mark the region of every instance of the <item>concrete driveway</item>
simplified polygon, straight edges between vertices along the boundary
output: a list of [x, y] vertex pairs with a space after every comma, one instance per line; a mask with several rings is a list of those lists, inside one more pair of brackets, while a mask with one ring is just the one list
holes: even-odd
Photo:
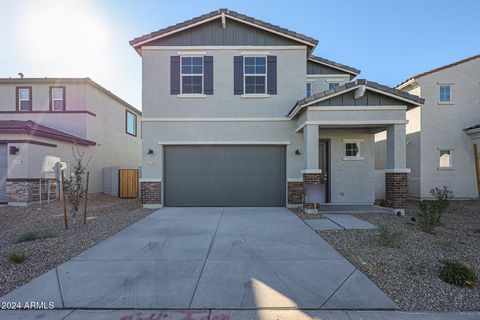
[[286, 208], [164, 208], [145, 218], [121, 232], [0, 299], [0, 301], [39, 301], [54, 302], [56, 308], [286, 308], [343, 309], [395, 309], [395, 304], [358, 270], [338, 253], [309, 227]]

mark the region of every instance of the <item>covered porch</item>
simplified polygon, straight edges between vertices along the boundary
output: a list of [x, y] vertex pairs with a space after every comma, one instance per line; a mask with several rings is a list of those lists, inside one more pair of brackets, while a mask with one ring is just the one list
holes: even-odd
[[[407, 203], [408, 175], [410, 171], [406, 166], [406, 110], [422, 104], [420, 98], [403, 93], [397, 93], [397, 90], [362, 80], [358, 80], [340, 87], [312, 96], [298, 102], [289, 114], [291, 118], [297, 118], [297, 133], [303, 135], [304, 146], [303, 151], [304, 162], [301, 181], [296, 182], [295, 189], [302, 191], [302, 205], [309, 211], [316, 211], [316, 208], [328, 205], [373, 205], [375, 198], [375, 166], [374, 133], [387, 131], [387, 166], [385, 172], [385, 205], [398, 214], [403, 214]], [[291, 190], [289, 181], [289, 196]]]

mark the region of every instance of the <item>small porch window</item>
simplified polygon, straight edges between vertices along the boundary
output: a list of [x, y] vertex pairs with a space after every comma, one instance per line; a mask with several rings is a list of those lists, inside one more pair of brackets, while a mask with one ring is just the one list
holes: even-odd
[[440, 149], [439, 152], [439, 169], [451, 169], [453, 168], [452, 163], [452, 150], [446, 149]]
[[362, 145], [362, 140], [356, 140], [344, 139], [345, 149], [345, 154], [343, 158], [343, 160], [363, 160], [361, 147]]

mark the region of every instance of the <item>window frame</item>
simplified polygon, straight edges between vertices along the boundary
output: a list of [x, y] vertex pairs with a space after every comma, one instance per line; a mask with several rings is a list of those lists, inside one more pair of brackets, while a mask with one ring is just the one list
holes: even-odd
[[[335, 88], [340, 86], [341, 83], [337, 81], [331, 81], [333, 82], [328, 82], [328, 90], [330, 90], [335, 89]], [[329, 86], [333, 85], [336, 84], [336, 86], [332, 88]]]
[[[450, 83], [438, 83], [438, 104], [449, 105], [453, 104], [453, 85]], [[449, 98], [451, 98], [447, 101], [442, 101], [442, 91], [441, 93], [442, 87], [449, 87]]]
[[[49, 110], [53, 112], [62, 112], [66, 111], [66, 87], [64, 86], [50, 86], [49, 89], [49, 103], [50, 107]], [[54, 99], [53, 96], [53, 90], [55, 90], [56, 89], [62, 89], [63, 96], [62, 103], [62, 108], [63, 109], [59, 110], [54, 109], [54, 101], [59, 101], [58, 99]]]
[[[453, 149], [445, 148], [437, 148], [438, 150], [438, 170], [452, 170], [454, 169], [453, 164]], [[442, 152], [446, 152], [444, 151], [448, 151], [449, 157], [449, 166], [442, 166], [441, 164], [441, 160]]]
[[[136, 114], [132, 112], [127, 109], [126, 108], [125, 119], [125, 133], [132, 136], [137, 137], [137, 131], [138, 133], [137, 126], [137, 114]], [[134, 132], [133, 134], [128, 131], [128, 118], [129, 114], [133, 115], [134, 117]]]
[[[33, 108], [33, 107], [32, 86], [17, 86], [16, 89], [16, 111], [19, 112], [31, 112]], [[21, 109], [20, 96], [20, 90], [28, 90], [29, 92], [29, 100], [21, 100], [24, 101], [29, 101], [29, 106], [28, 110]]]
[[[313, 82], [311, 81], [307, 81], [306, 84], [306, 97], [312, 96], [312, 86]], [[310, 95], [309, 93], [310, 91]]]
[[[249, 54], [241, 56], [243, 57], [243, 96], [251, 96], [255, 97], [256, 96], [270, 96], [267, 92], [268, 85], [267, 80], [268, 82], [268, 55], [259, 54], [253, 55], [247, 55]], [[250, 73], [246, 73], [246, 66], [245, 59], [248, 58], [264, 58], [265, 60], [265, 73], [263, 74], [256, 73], [252, 74]], [[246, 84], [246, 80], [247, 76], [250, 76], [259, 77], [263, 76], [265, 80], [264, 83], [264, 92], [262, 93], [247, 93], [246, 90], [247, 85]]]
[[[204, 64], [205, 64], [203, 55], [180, 55], [180, 96], [203, 96], [205, 95], [204, 90], [204, 84], [205, 68]], [[186, 76], [192, 76], [190, 77], [196, 76], [201, 77], [201, 86], [202, 88], [200, 93], [184, 93], [183, 90], [183, 77]], [[202, 69], [202, 73], [200, 74], [184, 74], [183, 71], [183, 58], [200, 58], [202, 59], [202, 63], [201, 65]]]
[[[362, 145], [364, 141], [362, 140], [364, 139], [345, 139], [343, 140], [344, 148], [344, 153], [343, 160], [364, 160], [363, 151], [363, 147]], [[350, 144], [356, 144], [358, 148], [358, 152], [356, 156], [348, 156], [346, 152], [347, 152], [347, 145]]]

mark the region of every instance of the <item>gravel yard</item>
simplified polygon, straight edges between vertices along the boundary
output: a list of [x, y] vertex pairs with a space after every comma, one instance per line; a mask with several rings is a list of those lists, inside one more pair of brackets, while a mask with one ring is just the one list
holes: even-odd
[[435, 228], [435, 234], [428, 234], [420, 231], [417, 225], [407, 224], [412, 216], [418, 217], [418, 202], [411, 202], [407, 208], [405, 217], [398, 217], [393, 215], [378, 213], [358, 214], [354, 215], [376, 225], [387, 224], [395, 230], [403, 230], [405, 236], [398, 246], [393, 248], [383, 246], [378, 243], [378, 230], [343, 230], [319, 231], [318, 233], [359, 269], [363, 272], [380, 288], [393, 299], [402, 310], [463, 311], [480, 310], [480, 279], [473, 289], [461, 288], [445, 283], [438, 278], [439, 262], [444, 259], [456, 259], [475, 270], [477, 277], [480, 277], [480, 201], [452, 201], [443, 219], [444, 226]]
[[[89, 209], [88, 216], [95, 219], [88, 220], [85, 226], [79, 222], [75, 227], [69, 220], [69, 230], [65, 231], [63, 224], [63, 208], [60, 202], [45, 203], [40, 206], [36, 204], [26, 207], [0, 207], [0, 217], [2, 221], [0, 225], [0, 297], [66, 261], [96, 244], [104, 240], [153, 212], [155, 210], [142, 209], [138, 199], [122, 199], [104, 195], [89, 196]], [[16, 242], [17, 237], [26, 232], [41, 229], [53, 230], [57, 237], [19, 243]], [[24, 251], [27, 255], [27, 259], [22, 264], [15, 264], [9, 261], [7, 257], [8, 253], [14, 251]]]

